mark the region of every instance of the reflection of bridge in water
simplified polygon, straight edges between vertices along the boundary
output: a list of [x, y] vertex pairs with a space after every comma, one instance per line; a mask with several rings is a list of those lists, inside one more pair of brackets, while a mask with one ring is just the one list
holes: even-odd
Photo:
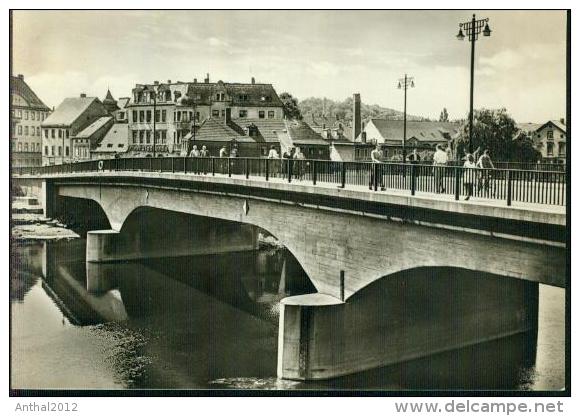
[[[462, 181], [475, 172], [452, 167], [440, 169], [411, 165], [336, 164], [312, 160], [298, 164], [260, 159], [120, 159], [46, 168], [51, 174], [19, 176], [20, 183], [37, 181], [48, 217], [76, 210], [78, 215], [99, 214], [111, 228], [87, 233], [87, 262], [101, 264], [122, 260], [223, 253], [256, 249], [258, 231], [263, 228], [281, 241], [306, 272], [317, 293], [286, 297], [281, 302], [278, 374], [286, 379], [316, 379], [332, 377], [536, 329], [538, 282], [564, 287], [566, 276], [566, 217], [563, 202], [565, 173], [553, 172], [520, 173], [505, 170], [505, 178], [490, 177], [490, 191], [503, 200], [458, 201]], [[422, 184], [442, 179], [446, 194], [423, 194]], [[536, 189], [529, 180], [542, 184], [544, 191], [525, 193], [523, 189]], [[367, 180], [372, 190], [384, 183], [389, 192], [369, 192]], [[257, 178], [254, 167], [265, 165], [264, 175]], [[340, 177], [338, 185], [327, 178]]]

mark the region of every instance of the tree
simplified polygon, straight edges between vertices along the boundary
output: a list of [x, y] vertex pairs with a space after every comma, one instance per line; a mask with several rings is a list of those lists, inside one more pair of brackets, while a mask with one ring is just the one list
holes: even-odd
[[446, 108], [443, 108], [442, 112], [440, 113], [439, 122], [448, 122], [449, 120], [449, 116]]
[[[531, 140], [521, 136], [515, 122], [508, 113], [506, 109], [486, 109], [474, 110], [474, 122], [473, 141], [472, 146], [473, 150], [480, 148], [482, 151], [488, 149], [493, 160], [502, 161], [527, 162], [534, 162], [539, 159], [540, 153], [535, 149]], [[456, 141], [456, 155], [459, 157], [469, 151], [469, 124], [466, 120], [462, 125], [460, 134]]]
[[291, 95], [291, 94], [287, 92], [283, 92], [279, 96], [284, 106], [284, 113], [287, 118], [301, 120], [302, 116], [300, 110], [298, 106], [298, 100]]

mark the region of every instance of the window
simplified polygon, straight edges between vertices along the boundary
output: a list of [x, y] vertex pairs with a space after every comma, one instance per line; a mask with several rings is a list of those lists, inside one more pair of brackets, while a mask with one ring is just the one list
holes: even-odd
[[155, 113], [155, 122], [160, 122], [160, 110], [156, 110]]
[[24, 117], [26, 121], [27, 119], [28, 121], [29, 114], [28, 116], [28, 111], [26, 110], [24, 114], [26, 116]]
[[275, 111], [268, 111], [268, 117], [269, 119], [273, 119], [275, 116]]
[[224, 101], [225, 99], [225, 93], [217, 93], [216, 96], [216, 100], [219, 101]]
[[546, 135], [547, 139], [553, 139], [553, 132], [552, 130], [548, 130]]
[[24, 143], [24, 152], [28, 152], [28, 143]]
[[62, 146], [58, 146], [58, 156], [62, 156]]
[[132, 119], [133, 123], [139, 122], [138, 121], [138, 112], [135, 110], [133, 110], [132, 113]]
[[21, 152], [22, 150], [22, 144], [20, 141], [17, 146], [18, 151]]
[[31, 111], [31, 120], [35, 120], [36, 113], [34, 112], [36, 111]]
[[51, 148], [51, 155], [54, 156], [55, 156], [55, 145], [52, 145]]
[[161, 143], [165, 144], [166, 142], [167, 134], [166, 130], [162, 130], [161, 133]]
[[124, 146], [124, 144], [123, 143], [119, 143], [118, 146], [118, 148], [123, 148]]
[[242, 118], [246, 118], [247, 116], [247, 110], [239, 110], [239, 117]]
[[151, 122], [151, 110], [147, 110], [146, 113], [146, 120], [147, 122]]
[[139, 132], [139, 143], [142, 144], [144, 143], [144, 132], [145, 131], [141, 130]]
[[219, 110], [212, 110], [212, 117], [219, 117]]
[[18, 128], [18, 134], [21, 135], [22, 133], [22, 126], [19, 125]]
[[48, 146], [45, 146], [44, 149], [44, 153], [47, 157], [49, 153]]
[[137, 144], [138, 138], [138, 132], [135, 130], [133, 130], [132, 133], [132, 140], [133, 144]]
[[[51, 138], [55, 138], [55, 129], [51, 129]], [[54, 156], [54, 151], [53, 154]]]
[[554, 144], [552, 143], [547, 143], [547, 155], [549, 156], [553, 156], [553, 150]]
[[66, 146], [65, 151], [66, 156], [68, 157], [69, 155], [69, 146]]
[[62, 138], [62, 134], [63, 134], [62, 130], [59, 129], [58, 132], [58, 138]]
[[564, 134], [560, 134], [560, 138], [564, 138]]
[[30, 127], [26, 126], [24, 128], [24, 133], [26, 136], [29, 135], [29, 128]]
[[146, 132], [146, 144], [150, 144], [151, 134], [151, 133], [148, 129]]
[[139, 120], [140, 122], [144, 122], [145, 120], [145, 113], [142, 109], [140, 112], [139, 110]]
[[36, 130], [37, 137], [38, 135], [40, 138], [41, 134], [40, 131], [40, 127], [37, 127]]
[[224, 117], [225, 117], [225, 114], [226, 112], [224, 108], [222, 111], [221, 109], [221, 116]]
[[175, 113], [176, 115], [176, 121], [179, 122], [181, 121], [181, 115], [182, 115], [180, 111]]
[[48, 136], [48, 130], [46, 129], [45, 128], [44, 133], [45, 138], [48, 138], [49, 134]]
[[559, 156], [565, 156], [566, 154], [566, 143], [562, 143], [564, 142], [560, 143], [559, 144]]
[[107, 148], [112, 148], [113, 146], [113, 144], [112, 143], [108, 143], [107, 146]]
[[35, 129], [34, 127], [30, 127], [30, 134], [31, 136], [35, 136]]
[[161, 122], [166, 122], [166, 110], [162, 110], [161, 113]]
[[170, 90], [166, 90], [165, 93], [165, 98], [164, 96], [165, 101], [171, 101], [171, 94]]
[[262, 111], [262, 110], [258, 112], [258, 115], [260, 119], [264, 119], [265, 117], [265, 111]]
[[123, 112], [119, 112], [118, 115], [118, 119], [120, 120], [124, 120], [125, 116], [125, 113]]
[[65, 130], [65, 136], [68, 140], [69, 136], [69, 131], [67, 130]]

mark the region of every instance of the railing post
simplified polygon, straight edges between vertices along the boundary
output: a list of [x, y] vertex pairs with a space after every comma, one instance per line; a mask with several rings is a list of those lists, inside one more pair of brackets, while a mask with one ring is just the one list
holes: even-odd
[[187, 171], [187, 157], [183, 157], [184, 167], [184, 172], [186, 175]]
[[153, 166], [152, 159], [154, 158], [150, 157], [149, 160], [149, 171], [152, 172], [152, 168]]
[[[455, 200], [459, 200], [460, 190], [460, 169], [459, 167], [455, 167], [454, 169], [455, 177]], [[439, 184], [435, 185], [438, 186], [438, 185]]]
[[317, 179], [317, 160], [313, 160], [312, 163], [312, 171], [313, 185], [316, 185]]
[[269, 179], [269, 160], [267, 157], [265, 160], [265, 180], [268, 181]]
[[215, 176], [215, 158], [212, 157], [211, 162], [212, 176]]
[[249, 179], [249, 159], [247, 158], [245, 158], [245, 171], [246, 179]]
[[345, 188], [346, 180], [346, 162], [342, 161], [344, 162], [340, 162], [341, 164], [341, 188]]
[[292, 159], [288, 158], [290, 159], [286, 159], [287, 161], [288, 181], [289, 183], [291, 182], [292, 174]]
[[373, 174], [373, 190], [376, 192], [378, 189], [378, 163], [374, 163], [372, 164]]
[[172, 173], [175, 173], [175, 159], [173, 156], [171, 159], [171, 165]]
[[232, 171], [231, 173], [232, 159], [228, 157], [229, 158], [226, 158], [228, 166], [228, 170], [227, 168], [228, 173], [228, 177], [231, 177]]
[[512, 200], [512, 178], [511, 171], [509, 170], [506, 171], [507, 191], [507, 205], [510, 206], [511, 206]]
[[416, 191], [416, 165], [412, 164], [411, 165], [411, 195], [414, 196]]

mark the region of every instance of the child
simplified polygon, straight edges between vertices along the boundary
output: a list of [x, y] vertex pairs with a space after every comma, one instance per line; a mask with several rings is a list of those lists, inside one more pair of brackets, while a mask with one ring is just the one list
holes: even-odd
[[465, 199], [466, 201], [470, 199], [470, 197], [473, 193], [474, 173], [475, 173], [472, 169], [477, 168], [474, 162], [474, 158], [472, 154], [468, 154], [466, 157], [466, 160], [463, 167], [467, 169], [464, 170], [464, 185], [467, 191], [467, 196]]

